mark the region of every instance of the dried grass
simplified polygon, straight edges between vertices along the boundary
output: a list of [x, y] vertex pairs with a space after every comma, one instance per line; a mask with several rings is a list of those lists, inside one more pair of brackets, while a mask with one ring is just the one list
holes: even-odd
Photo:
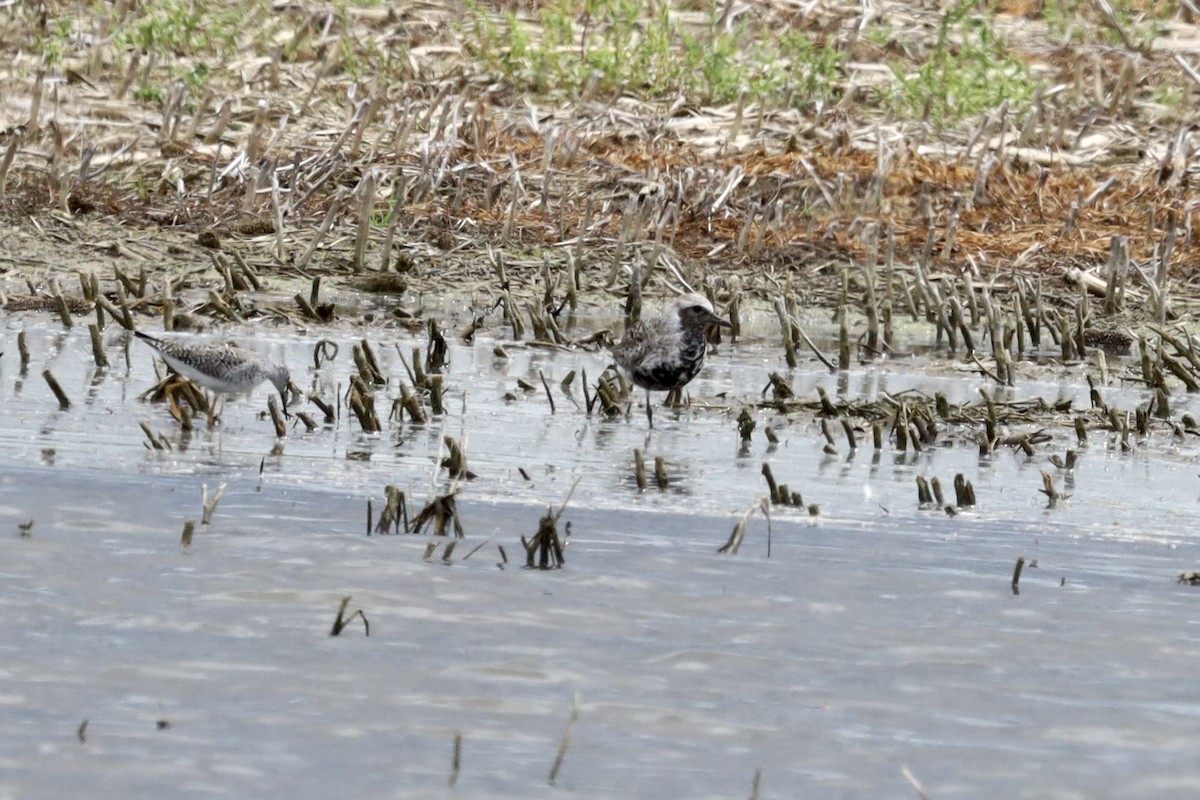
[[[1062, 87], [1024, 113], [997, 113], [953, 127], [889, 118], [854, 99], [888, 88], [897, 46], [915, 64], [929, 45], [938, 14], [901, 3], [883, 3], [892, 36], [880, 47], [855, 33], [872, 22], [831, 4], [762, 3], [747, 11], [749, 23], [818, 31], [851, 57], [835, 106], [768, 107], [752, 102], [708, 108], [623, 94], [565, 99], [525, 94], [478, 71], [457, 3], [427, 2], [400, 16], [383, 9], [348, 9], [341, 15], [296, 2], [261, 20], [284, 49], [260, 41], [209, 74], [203, 92], [178, 80], [201, 64], [199, 55], [151, 65], [101, 40], [78, 44], [52, 64], [28, 52], [29, 16], [11, 8], [0, 13], [0, 62], [0, 152], [17, 142], [0, 203], [0, 217], [42, 239], [50, 234], [35, 221], [54, 217], [64, 226], [32, 261], [33, 269], [52, 269], [64, 246], [85, 257], [105, 230], [122, 242], [165, 229], [215, 233], [223, 247], [275, 274], [348, 276], [383, 253], [421, 266], [386, 284], [421, 291], [452, 284], [466, 291], [495, 284], [484, 251], [500, 242], [510, 278], [526, 283], [541, 270], [544, 252], [578, 255], [583, 290], [598, 288], [616, 261], [656, 258], [687, 278], [741, 275], [747, 296], [770, 297], [788, 272], [818, 286], [827, 264], [867, 258], [869, 224], [893, 231], [898, 263], [920, 262], [935, 239], [930, 267], [1002, 280], [1015, 269], [1027, 274], [1104, 264], [1112, 236], [1128, 236], [1133, 259], [1148, 261], [1174, 225], [1173, 276], [1184, 283], [1195, 279], [1197, 204], [1190, 189], [1196, 149], [1186, 126], [1153, 100], [1150, 88], [1182, 86], [1184, 108], [1192, 106], [1198, 88], [1175, 57], [1186, 43], [1200, 41], [1200, 27], [1180, 14], [1145, 53], [1059, 43], [1031, 4], [1007, 3], [997, 22], [1022, 60]], [[371, 70], [381, 52], [397, 60], [386, 77]], [[143, 75], [163, 93], [149, 100], [135, 90]], [[534, 19], [537, 3], [516, 5], [525, 19]], [[11, 267], [31, 264], [0, 255]], [[172, 254], [193, 263], [194, 251]]]

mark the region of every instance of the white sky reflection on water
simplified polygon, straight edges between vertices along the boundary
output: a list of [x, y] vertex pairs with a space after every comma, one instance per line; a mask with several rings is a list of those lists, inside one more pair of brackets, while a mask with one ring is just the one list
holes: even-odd
[[[1197, 590], [1174, 583], [1176, 573], [1200, 567], [1192, 530], [1198, 516], [1197, 443], [1160, 434], [1127, 456], [1096, 430], [1073, 475], [1054, 474], [1071, 501], [1046, 510], [1039, 471], [1075, 441], [1064, 433], [1033, 460], [1006, 448], [983, 460], [961, 430], [921, 454], [860, 450], [826, 457], [817, 423], [781, 424], [779, 448], [769, 452], [760, 423], [748, 452], [739, 450], [733, 412], [659, 410], [648, 442], [640, 407], [627, 422], [587, 419], [556, 386], [571, 368], [598, 377], [604, 356], [519, 349], [500, 362], [487, 341], [452, 348], [445, 433], [465, 441], [477, 480], [464, 485], [459, 503], [468, 535], [452, 566], [422, 561], [426, 537], [365, 537], [366, 501], [396, 483], [417, 503], [426, 500], [443, 427], [393, 426], [375, 438], [347, 425], [290, 435], [276, 457], [269, 423], [256, 418], [267, 390], [228, 405], [221, 431], [196, 434], [185, 449], [164, 410], [135, 400], [154, 381], [150, 354], [134, 342], [127, 376], [116, 330], [107, 333], [114, 370], [94, 383], [86, 332], [31, 331], [32, 369], [19, 388], [11, 335], [1, 360], [0, 515], [9, 534], [0, 540], [0, 797], [121, 796], [466, 797], [745, 797], [760, 767], [763, 797], [913, 796], [900, 770], [907, 765], [935, 798], [1151, 796], [1200, 783]], [[752, 397], [779, 366], [774, 347], [725, 347], [692, 388], [697, 400], [725, 391]], [[518, 570], [519, 543], [577, 479], [566, 569], [547, 573]], [[916, 387], [967, 403], [985, 384], [972, 377], [928, 379], [891, 364], [851, 373], [844, 392], [863, 399]], [[766, 521], [756, 514], [739, 556], [717, 555], [738, 515], [765, 491], [762, 462], [822, 513], [774, 509], [768, 559]], [[955, 517], [916, 508], [915, 477], [939, 477], [948, 497], [959, 472], [973, 482], [980, 506]], [[631, 480], [634, 447], [666, 458], [673, 485], [639, 495]], [[229, 482], [210, 529], [198, 529], [191, 549], [178, 546], [184, 520], [200, 516], [200, 485]], [[269, 333], [253, 343], [287, 359], [300, 386], [310, 386], [311, 351]], [[367, 613], [371, 636], [356, 621], [337, 639], [327, 635], [340, 599]], [[1014, 397], [1073, 397], [1086, 408], [1086, 386], [1018, 385]], [[817, 382], [839, 397], [838, 379], [810, 366], [793, 375], [798, 396], [810, 397]], [[546, 778], [575, 702], [581, 711], [555, 789]], [[342, 339], [342, 356], [316, 380], [329, 398], [348, 373], [350, 339]], [[39, 373], [49, 365], [75, 404], [60, 413]], [[143, 448], [143, 419], [177, 444], [169, 454]], [[455, 731], [464, 736], [458, 785], [447, 787]], [[372, 338], [386, 374], [404, 374], [394, 352]], [[1008, 585], [1018, 555], [1031, 560], [1015, 598]], [[1110, 402], [1129, 410], [1142, 396], [1105, 389]], [[555, 389], [557, 413], [550, 417], [537, 369]], [[456, 559], [492, 534], [495, 539], [464, 563]], [[518, 375], [540, 387], [532, 394], [515, 389]], [[17, 525], [30, 518], [33, 536], [19, 539]], [[511, 561], [500, 571], [498, 544]]]

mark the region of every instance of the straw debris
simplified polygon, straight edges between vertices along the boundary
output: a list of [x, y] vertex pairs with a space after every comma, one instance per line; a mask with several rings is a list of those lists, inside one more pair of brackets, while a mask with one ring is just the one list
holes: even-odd
[[347, 617], [346, 612], [352, 596], [347, 596], [342, 598], [340, 605], [329, 635], [333, 637], [339, 636], [346, 626], [356, 618], [360, 618], [363, 623], [365, 636], [369, 637], [369, 622], [362, 609], [357, 609]]

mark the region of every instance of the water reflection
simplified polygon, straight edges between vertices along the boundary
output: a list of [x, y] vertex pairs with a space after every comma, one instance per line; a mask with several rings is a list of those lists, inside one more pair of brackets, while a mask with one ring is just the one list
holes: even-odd
[[[474, 495], [537, 501], [515, 471], [548, 469], [581, 479], [581, 499], [612, 506], [633, 500], [680, 512], [730, 513], [764, 491], [759, 468], [764, 460], [815, 485], [811, 492], [832, 494], [836, 506], [839, 487], [866, 482], [901, 486], [907, 502], [915, 473], [966, 474], [987, 498], [989, 485], [1014, 480], [1035, 494], [1046, 453], [1032, 458], [979, 452], [973, 427], [941, 423], [934, 440], [900, 451], [886, 429], [883, 449], [875, 449], [869, 419], [852, 418], [857, 446], [852, 448], [838, 421], [830, 419], [829, 453], [817, 422], [804, 413], [787, 416], [768, 410], [755, 411], [756, 429], [747, 443], [738, 437], [736, 419], [741, 409], [757, 402], [768, 371], [780, 371], [799, 397], [814, 397], [818, 387], [859, 408], [883, 398], [902, 400], [907, 392], [944, 395], [951, 406], [976, 401], [982, 388], [1000, 405], [1043, 396], [1083, 405], [1087, 390], [1070, 382], [994, 387], [972, 375], [932, 375], [904, 371], [903, 359], [878, 360], [864, 368], [834, 375], [817, 365], [786, 369], [775, 347], [747, 340], [725, 347], [690, 388], [692, 407], [660, 410], [662, 431], [644, 427], [640, 396], [631, 397], [629, 419], [606, 420], [585, 414], [581, 397], [584, 372], [593, 383], [609, 363], [605, 354], [504, 343], [508, 356], [496, 357], [496, 342], [479, 331], [471, 344], [450, 343], [444, 377], [446, 414], [423, 425], [389, 418], [382, 435], [361, 433], [353, 416], [340, 413], [353, 365], [349, 355], [356, 339], [332, 337], [331, 345], [292, 340], [277, 331], [263, 332], [259, 346], [292, 365], [299, 382], [334, 405], [336, 418], [309, 433], [298, 427], [277, 444], [261, 412], [262, 395], [227, 403], [216, 431], [182, 432], [161, 406], [142, 404], [136, 397], [155, 380], [151, 355], [133, 352], [123, 375], [93, 367], [87, 333], [28, 329], [33, 368], [51, 360], [63, 385], [76, 387], [76, 403], [69, 412], [58, 412], [45, 386], [26, 386], [23, 377], [3, 371], [0, 380], [11, 383], [12, 413], [1, 425], [0, 436], [11, 442], [35, 431], [43, 444], [56, 448], [56, 465], [134, 470], [257, 470], [268, 453], [268, 467], [282, 479], [361, 491], [394, 481], [416, 486], [445, 486], [448, 479], [435, 463], [445, 434], [466, 444], [468, 461], [481, 477], [469, 487]], [[387, 410], [412, 372], [412, 353], [426, 338], [391, 332], [372, 346], [389, 383], [378, 391], [377, 408]], [[629, 464], [636, 447], [650, 460], [661, 454], [670, 466], [669, 490], [637, 497]], [[1098, 498], [1117, 485], [1093, 452], [1069, 477], [1073, 495]], [[166, 437], [171, 453], [146, 453], [140, 421]], [[1109, 403], [1136, 403], [1143, 395], [1110, 387], [1104, 390]], [[128, 335], [112, 330], [105, 335], [106, 346], [128, 348]], [[1118, 437], [1108, 434], [1092, 446], [1119, 455]], [[1057, 452], [1075, 444], [1064, 431], [1050, 446]], [[1197, 446], [1186, 439], [1173, 447], [1194, 458]], [[763, 430], [771, 428], [779, 443], [767, 442]]]

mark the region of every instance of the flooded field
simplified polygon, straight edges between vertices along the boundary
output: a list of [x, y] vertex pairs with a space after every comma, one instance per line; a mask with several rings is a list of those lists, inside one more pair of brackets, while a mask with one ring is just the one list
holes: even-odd
[[[569, 792], [574, 796], [747, 797], [760, 769], [759, 797], [915, 797], [906, 769], [931, 797], [1127, 798], [1180, 790], [1200, 782], [1200, 708], [1192, 672], [1200, 647], [1194, 592], [1175, 577], [1200, 565], [1191, 528], [1200, 494], [1196, 439], [1158, 431], [1123, 453], [1114, 434], [1094, 429], [1073, 471], [1056, 470], [1047, 458], [1077, 444], [1065, 426], [1031, 457], [1012, 447], [981, 457], [971, 428], [953, 425], [922, 451], [873, 450], [868, 429], [856, 452], [826, 453], [818, 420], [758, 409], [750, 444], [740, 443], [736, 420], [776, 369], [790, 376], [797, 395], [868, 401], [913, 390], [971, 403], [985, 387], [1001, 402], [1041, 397], [1087, 407], [1088, 391], [1068, 370], [1003, 392], [970, 375], [931, 376], [901, 359], [832, 375], [815, 363], [788, 372], [774, 343], [753, 337], [722, 346], [690, 389], [691, 409], [660, 409], [649, 433], [637, 398], [628, 420], [586, 414], [578, 377], [570, 394], [558, 385], [572, 369], [599, 377], [608, 355], [503, 344], [509, 357], [497, 358], [493, 338], [450, 344], [445, 416], [422, 426], [393, 421], [366, 435], [344, 410], [338, 422], [278, 439], [262, 412], [269, 386], [226, 405], [217, 429], [184, 435], [164, 407], [137, 399], [157, 381], [151, 351], [112, 326], [104, 338], [112, 367], [96, 371], [87, 334], [9, 318], [0, 363], [4, 545], [0, 797], [219, 795], [520, 798]], [[366, 536], [368, 499], [377, 520], [388, 484], [404, 490], [413, 513], [451, 485], [437, 465], [444, 435], [463, 443], [475, 479], [459, 481], [457, 503], [467, 540], [426, 557], [430, 536]], [[311, 340], [246, 327], [222, 333], [290, 365], [294, 383], [333, 402], [354, 369], [348, 353], [361, 334], [339, 338], [340, 356], [314, 371]], [[563, 570], [525, 570], [520, 537], [531, 537], [547, 507], [562, 504], [575, 484], [558, 529], [571, 532]], [[780, 507], [752, 514], [738, 555], [718, 554], [740, 516], [767, 493], [762, 464], [815, 509]], [[953, 515], [917, 504], [916, 478], [938, 478], [948, 493], [957, 473], [973, 484], [978, 503]], [[368, 333], [385, 375], [395, 378], [424, 335]], [[668, 486], [637, 490], [633, 450], [665, 459]], [[220, 484], [227, 484], [213, 517], [184, 548], [180, 533]], [[1104, 387], [1106, 402], [1129, 410], [1146, 399], [1136, 391]], [[329, 637], [339, 602], [366, 615]], [[31, 369], [20, 374], [13, 339], [27, 330]], [[72, 404], [62, 411], [40, 372], [50, 368]], [[1070, 498], [1048, 509], [1040, 469]], [[170, 450], [150, 449], [141, 422], [170, 442]], [[1010, 586], [1017, 557], [1027, 559], [1016, 596]], [[1174, 398], [1173, 416], [1191, 412], [1190, 399]], [[553, 414], [539, 372], [555, 396]]]
[[[1194, 521], [1200, 518], [1200, 204], [1196, 200], [1199, 13], [1194, 2], [790, 3], [167, 3], [0, 3], [0, 800], [61, 797], [636, 798], [1139, 798], [1181, 794], [1200, 786], [1200, 573]], [[708, 302], [739, 334], [710, 354], [682, 409], [656, 404], [651, 432], [641, 394], [605, 376], [620, 312], [695, 290], [677, 317], [703, 326]], [[268, 413], [272, 385], [226, 403], [210, 429], [197, 399], [190, 430], [162, 404], [142, 401], [166, 375], [140, 333], [236, 342], [291, 368], [290, 422]], [[552, 529], [568, 543], [561, 569], [527, 569], [524, 539]], [[446, 337], [439, 383], [415, 378], [436, 323]], [[705, 350], [694, 336], [685, 363], [646, 366], [642, 376], [683, 375]]]

